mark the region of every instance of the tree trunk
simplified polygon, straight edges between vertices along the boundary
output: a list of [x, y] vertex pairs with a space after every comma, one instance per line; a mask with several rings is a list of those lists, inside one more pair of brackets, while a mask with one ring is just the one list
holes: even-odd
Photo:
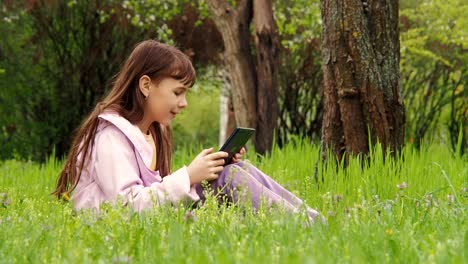
[[[224, 60], [228, 70], [232, 84], [232, 96], [236, 122], [240, 126], [256, 128], [256, 133], [254, 144], [257, 152], [263, 154], [271, 149], [273, 142], [273, 137], [276, 127], [278, 116], [277, 89], [277, 83], [279, 44], [270, 0], [238, 0], [236, 9], [223, 0], [207, 0], [208, 7], [212, 15], [216, 25], [222, 36], [224, 44]], [[257, 54], [257, 68], [255, 67], [254, 60], [250, 47], [250, 34], [249, 27], [254, 13], [255, 39]]]
[[279, 64], [279, 42], [275, 22], [273, 17], [273, 13], [271, 0], [254, 0], [253, 4], [255, 32], [255, 40], [257, 55], [257, 112], [257, 123], [256, 148], [259, 153], [264, 153], [270, 150], [273, 144], [273, 138], [277, 127], [278, 113], [277, 91], [278, 83], [277, 79]]
[[398, 18], [398, 1], [370, 0], [322, 0], [321, 10], [323, 22], [322, 33], [322, 54], [324, 78], [324, 117], [322, 129], [322, 138], [326, 147], [332, 150], [337, 158], [341, 159], [343, 155], [365, 153], [369, 151], [369, 137], [372, 143], [380, 142], [385, 149], [389, 148], [393, 151], [398, 151], [403, 143], [404, 129], [404, 109], [399, 90], [399, 41]]
[[224, 60], [228, 70], [232, 84], [232, 95], [236, 121], [239, 126], [256, 128], [256, 88], [254, 70], [254, 65], [250, 54], [249, 35], [249, 25], [252, 18], [252, 0], [241, 0], [236, 9], [232, 8], [228, 3], [223, 0], [208, 0], [207, 3], [216, 25], [222, 36], [224, 44]]

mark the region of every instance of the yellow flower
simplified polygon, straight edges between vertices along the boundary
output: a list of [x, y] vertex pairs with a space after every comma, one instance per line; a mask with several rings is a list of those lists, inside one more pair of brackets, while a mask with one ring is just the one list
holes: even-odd
[[393, 235], [393, 230], [391, 229], [387, 229], [385, 232], [386, 234], [390, 236]]
[[66, 192], [62, 194], [62, 198], [66, 201], [69, 202], [70, 200], [70, 198], [68, 192]]

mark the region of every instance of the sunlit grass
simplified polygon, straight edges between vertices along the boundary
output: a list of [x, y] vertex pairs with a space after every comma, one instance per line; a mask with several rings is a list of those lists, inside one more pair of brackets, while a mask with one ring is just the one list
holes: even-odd
[[[317, 224], [311, 227], [305, 226], [301, 216], [284, 215], [280, 210], [269, 213], [265, 210], [256, 213], [237, 207], [218, 207], [214, 199], [209, 199], [205, 206], [192, 212], [185, 208], [161, 207], [141, 215], [134, 214], [124, 208], [116, 209], [106, 206], [98, 216], [89, 212], [75, 213], [69, 204], [58, 202], [50, 196], [61, 162], [51, 159], [44, 165], [26, 162], [6, 161], [0, 164], [0, 263], [50, 262], [59, 263], [83, 263], [92, 262], [113, 263], [142, 262], [183, 263], [338, 263], [344, 262], [361, 263], [371, 262], [424, 263], [466, 263], [468, 259], [466, 213], [468, 193], [468, 158], [454, 155], [447, 146], [434, 144], [417, 151], [408, 145], [399, 159], [390, 158], [376, 148], [370, 159], [363, 164], [356, 159], [352, 159], [347, 169], [341, 169], [330, 161], [325, 164], [319, 159], [318, 147], [298, 140], [281, 149], [274, 148], [271, 156], [262, 158], [248, 152], [247, 159], [304, 199], [311, 206], [319, 210], [327, 219], [327, 224]], [[187, 163], [199, 152], [198, 148], [176, 150], [174, 168]], [[317, 179], [313, 176], [318, 161]]]

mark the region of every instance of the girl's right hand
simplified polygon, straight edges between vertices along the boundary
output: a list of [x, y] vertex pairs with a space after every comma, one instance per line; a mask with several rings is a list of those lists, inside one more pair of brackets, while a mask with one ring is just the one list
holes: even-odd
[[195, 184], [200, 183], [204, 180], [210, 181], [217, 179], [219, 175], [218, 173], [223, 170], [224, 160], [228, 155], [228, 153], [223, 151], [213, 153], [213, 148], [208, 148], [210, 149], [205, 149], [199, 154], [196, 157], [187, 168], [190, 180], [191, 185]]

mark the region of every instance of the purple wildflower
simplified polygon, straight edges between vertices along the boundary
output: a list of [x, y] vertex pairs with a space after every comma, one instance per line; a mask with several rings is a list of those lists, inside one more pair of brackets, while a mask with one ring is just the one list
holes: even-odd
[[405, 182], [400, 183], [402, 184], [397, 184], [397, 188], [400, 190], [403, 190], [407, 188], [407, 183]]
[[196, 215], [192, 212], [194, 211], [188, 211], [184, 216], [184, 221], [189, 222], [195, 222], [197, 219]]

